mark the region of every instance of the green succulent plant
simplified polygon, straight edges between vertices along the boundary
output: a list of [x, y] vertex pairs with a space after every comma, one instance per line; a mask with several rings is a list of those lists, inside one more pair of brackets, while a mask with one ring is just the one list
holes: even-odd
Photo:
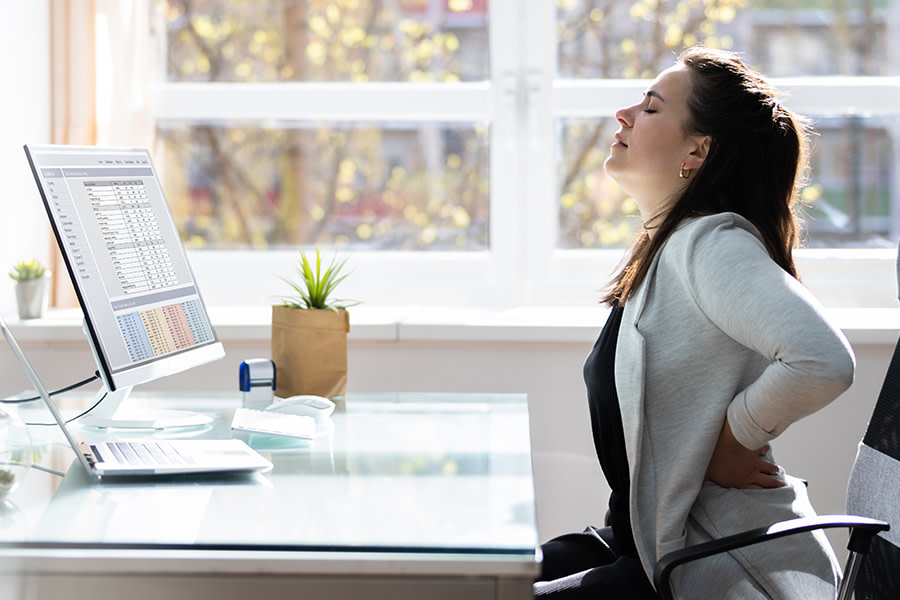
[[17, 282], [21, 282], [39, 279], [45, 275], [46, 271], [44, 267], [37, 258], [25, 261], [21, 261], [15, 265], [9, 273], [10, 278]]
[[315, 309], [338, 310], [357, 305], [358, 301], [338, 299], [333, 299], [332, 295], [336, 288], [348, 275], [341, 273], [348, 259], [338, 260], [336, 256], [324, 270], [318, 246], [317, 245], [314, 265], [302, 248], [300, 252], [300, 259], [296, 269], [299, 279], [293, 280], [281, 277], [294, 291], [296, 295], [283, 297], [283, 305], [293, 308], [302, 309]]

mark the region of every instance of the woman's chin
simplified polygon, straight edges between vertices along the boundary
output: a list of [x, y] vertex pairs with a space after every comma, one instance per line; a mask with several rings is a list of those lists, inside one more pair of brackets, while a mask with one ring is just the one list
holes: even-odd
[[621, 170], [614, 156], [610, 155], [606, 159], [603, 164], [603, 168], [607, 175], [621, 187], [623, 182], [620, 180]]
[[615, 157], [612, 154], [608, 155], [603, 164], [603, 167], [607, 175], [615, 180], [616, 176], [615, 174], [617, 170]]

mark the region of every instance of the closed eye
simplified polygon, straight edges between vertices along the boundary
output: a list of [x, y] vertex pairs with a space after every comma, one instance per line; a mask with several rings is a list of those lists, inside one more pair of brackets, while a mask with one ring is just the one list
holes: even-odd
[[644, 100], [646, 108], [644, 110], [645, 113], [650, 114], [654, 114], [658, 111], [651, 108], [651, 104], [655, 101], [665, 103], [665, 101], [659, 93], [654, 90], [647, 90], [644, 94]]

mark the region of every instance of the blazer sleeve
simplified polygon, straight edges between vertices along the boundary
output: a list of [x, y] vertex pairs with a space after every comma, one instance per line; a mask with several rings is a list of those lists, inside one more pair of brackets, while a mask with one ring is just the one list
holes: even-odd
[[851, 385], [856, 365], [852, 350], [843, 334], [826, 319], [822, 307], [802, 284], [771, 260], [755, 228], [740, 216], [728, 213], [699, 219], [690, 229], [681, 246], [679, 269], [696, 304], [709, 320], [732, 339], [765, 357], [768, 363], [761, 375], [733, 398], [728, 408], [727, 417], [736, 438], [745, 447], [754, 450], [782, 433], [789, 425], [827, 405]]

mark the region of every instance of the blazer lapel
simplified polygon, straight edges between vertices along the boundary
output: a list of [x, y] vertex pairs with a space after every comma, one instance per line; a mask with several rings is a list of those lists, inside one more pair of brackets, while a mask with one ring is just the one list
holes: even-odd
[[638, 322], [646, 296], [646, 286], [642, 285], [638, 292], [627, 302], [623, 315], [622, 323], [620, 327], [615, 359], [615, 378], [629, 465], [633, 482], [640, 460], [640, 444], [643, 421], [643, 416], [645, 341], [638, 328]]
[[660, 256], [668, 244], [664, 243], [655, 256], [641, 284], [626, 304], [617, 342], [615, 365], [616, 385], [632, 482], [636, 480], [641, 457], [641, 443], [643, 427], [645, 380], [645, 340], [639, 329], [640, 319], [646, 307], [650, 286], [654, 278]]
[[639, 555], [645, 568], [651, 569], [655, 560], [653, 547], [645, 547], [644, 542], [655, 533], [644, 533], [640, 518], [635, 518], [635, 513], [638, 509], [638, 500], [635, 493], [637, 478], [647, 476], [641, 473], [642, 461], [642, 444], [644, 424], [645, 368], [645, 337], [640, 333], [639, 322], [647, 304], [649, 286], [654, 278], [658, 253], [643, 282], [626, 304], [617, 342], [615, 361], [615, 377], [630, 474], [631, 487], [630, 502], [632, 513], [632, 528]]

